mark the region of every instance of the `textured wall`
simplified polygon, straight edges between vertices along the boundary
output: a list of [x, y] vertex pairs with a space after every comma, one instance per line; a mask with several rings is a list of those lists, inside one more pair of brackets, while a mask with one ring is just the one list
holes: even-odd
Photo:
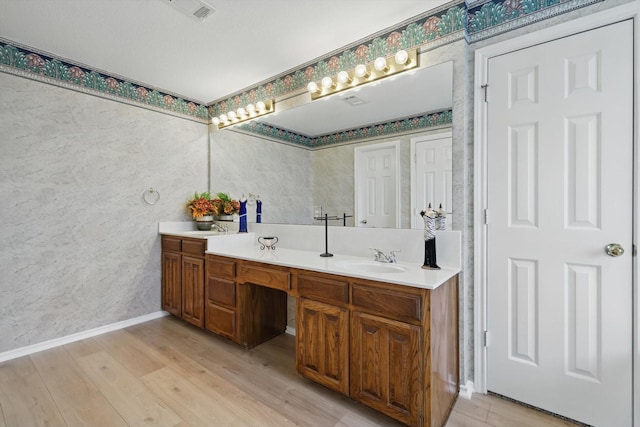
[[[139, 316], [160, 310], [160, 239], [157, 233], [157, 222], [188, 219], [183, 207], [190, 191], [207, 188], [208, 148], [207, 126], [193, 122], [5, 74], [0, 75], [0, 226], [0, 352], [14, 349]], [[151, 185], [162, 195], [157, 204], [149, 206], [140, 197]]]
[[[312, 206], [312, 189], [313, 184], [311, 152], [305, 149], [286, 145], [229, 130], [211, 132], [211, 192], [228, 192], [234, 199], [252, 193], [259, 196], [263, 203], [262, 222], [307, 224], [311, 223], [313, 215]], [[248, 206], [248, 222], [255, 222], [255, 206]]]
[[[321, 206], [323, 214], [338, 215], [346, 214], [353, 216], [355, 211], [354, 197], [354, 145], [346, 145], [327, 148], [312, 152], [313, 174], [313, 206]], [[354, 226], [354, 218], [347, 218], [347, 226]], [[329, 225], [339, 225], [338, 221]], [[313, 223], [320, 224], [319, 220]]]

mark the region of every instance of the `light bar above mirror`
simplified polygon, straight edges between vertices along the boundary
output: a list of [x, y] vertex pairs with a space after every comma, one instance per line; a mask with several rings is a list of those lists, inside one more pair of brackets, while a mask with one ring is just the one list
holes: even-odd
[[418, 66], [418, 48], [408, 50], [400, 50], [396, 54], [385, 57], [378, 57], [372, 64], [360, 63], [352, 70], [341, 70], [334, 76], [324, 76], [319, 83], [315, 81], [308, 83], [307, 88], [312, 100], [314, 100], [363, 85], [413, 69]]

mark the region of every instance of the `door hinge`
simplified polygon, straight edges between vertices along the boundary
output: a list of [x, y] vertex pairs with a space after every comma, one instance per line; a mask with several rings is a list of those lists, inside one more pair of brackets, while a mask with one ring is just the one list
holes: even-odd
[[632, 246], [632, 256], [636, 256], [637, 254], [637, 247], [634, 243]]
[[483, 345], [484, 347], [488, 347], [489, 345], [489, 335], [488, 331], [485, 330], [483, 333]]
[[489, 211], [488, 209], [484, 209], [484, 225], [489, 224]]
[[487, 83], [483, 85], [481, 85], [481, 89], [485, 90], [484, 91], [484, 101], [485, 103], [488, 102], [488, 98], [487, 91], [489, 85]]

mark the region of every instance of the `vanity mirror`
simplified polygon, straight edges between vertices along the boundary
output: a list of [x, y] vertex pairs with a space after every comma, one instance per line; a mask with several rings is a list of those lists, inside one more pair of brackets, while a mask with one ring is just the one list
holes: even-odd
[[[446, 188], [449, 194], [433, 201], [436, 205], [443, 203], [450, 212], [451, 190], [451, 120], [453, 63], [450, 61], [421, 68], [371, 84], [313, 101], [307, 92], [276, 103], [276, 113], [257, 120], [259, 126], [271, 128], [271, 134], [263, 135], [248, 132], [246, 126], [211, 131], [211, 189], [224, 188], [235, 194], [259, 193], [263, 203], [263, 223], [321, 224], [314, 220], [314, 209], [322, 208], [322, 212], [341, 217], [345, 214], [352, 217], [347, 220], [346, 226], [378, 226], [365, 219], [366, 207], [377, 202], [383, 212], [396, 211], [397, 218], [388, 226], [406, 228], [422, 226], [415, 223], [413, 213], [425, 208], [417, 192], [435, 191], [435, 187]], [[368, 177], [358, 186], [355, 179], [356, 152], [375, 143], [395, 146], [395, 159], [382, 158], [383, 167], [394, 166], [393, 180], [383, 176], [375, 187], [366, 184]], [[448, 162], [449, 178], [437, 181], [415, 171], [415, 158], [420, 152], [415, 149], [421, 142], [429, 140], [447, 140], [449, 144], [444, 156]], [[276, 134], [284, 130], [313, 139], [314, 143], [311, 147], [279, 141]], [[425, 127], [416, 125], [426, 117], [433, 119], [432, 113], [436, 113], [434, 125]], [[336, 134], [359, 136], [336, 142]], [[367, 138], [372, 125], [375, 130], [389, 130]], [[364, 203], [357, 203], [357, 194], [369, 197]], [[249, 223], [255, 220], [255, 212], [248, 211]], [[329, 225], [344, 225], [341, 219]], [[438, 123], [438, 113], [444, 120]]]

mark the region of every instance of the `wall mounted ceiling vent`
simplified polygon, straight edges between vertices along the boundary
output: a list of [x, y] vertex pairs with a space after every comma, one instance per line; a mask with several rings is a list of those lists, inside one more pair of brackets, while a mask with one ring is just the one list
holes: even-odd
[[367, 102], [358, 97], [353, 95], [351, 95], [341, 98], [341, 99], [348, 104], [352, 106], [358, 106], [366, 103]]
[[197, 21], [201, 21], [213, 14], [214, 10], [212, 7], [200, 0], [164, 0], [167, 2], [180, 12], [188, 16]]

